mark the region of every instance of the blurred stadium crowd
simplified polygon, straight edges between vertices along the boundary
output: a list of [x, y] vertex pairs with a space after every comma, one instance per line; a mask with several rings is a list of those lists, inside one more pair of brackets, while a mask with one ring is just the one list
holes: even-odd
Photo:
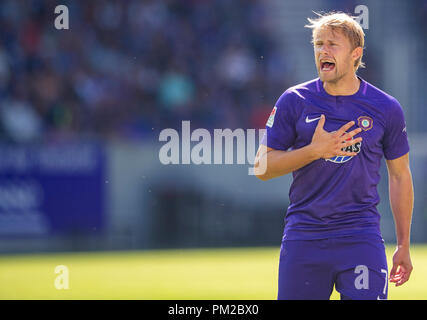
[[117, 137], [144, 137], [154, 130], [166, 128], [180, 128], [181, 120], [192, 120], [192, 127], [215, 128], [262, 128], [271, 109], [271, 97], [276, 98], [292, 81], [291, 75], [286, 73], [286, 63], [270, 33], [268, 20], [262, 0], [208, 1], [195, 0], [177, 1], [134, 0], [130, 1], [62, 1], [69, 9], [69, 30], [56, 30], [54, 26], [54, 11], [57, 1], [35, 0], [3, 0], [0, 9], [0, 92], [2, 100], [0, 110], [0, 138], [15, 142], [26, 142], [78, 135], [108, 138]]

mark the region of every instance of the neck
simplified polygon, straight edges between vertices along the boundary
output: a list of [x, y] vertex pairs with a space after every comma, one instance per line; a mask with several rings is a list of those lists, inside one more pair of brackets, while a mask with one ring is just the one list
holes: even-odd
[[352, 74], [348, 76], [345, 76], [342, 78], [336, 81], [332, 82], [323, 82], [323, 86], [326, 92], [331, 95], [336, 96], [341, 96], [352, 95], [356, 93], [359, 89], [360, 85], [360, 81], [354, 73], [350, 73]]

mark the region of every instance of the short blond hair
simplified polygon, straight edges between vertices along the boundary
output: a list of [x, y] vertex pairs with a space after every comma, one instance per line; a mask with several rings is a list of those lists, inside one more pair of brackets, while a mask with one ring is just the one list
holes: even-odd
[[[318, 15], [318, 17], [314, 19], [308, 18], [306, 19], [311, 23], [304, 26], [311, 29], [312, 29], [312, 36], [314, 36], [315, 31], [325, 27], [330, 27], [333, 31], [340, 30], [349, 40], [352, 46], [352, 50], [358, 47], [364, 48], [364, 37], [365, 35], [363, 30], [359, 23], [354, 19], [358, 17], [354, 17], [342, 12], [332, 12], [324, 14], [314, 13]], [[362, 62], [363, 50], [362, 55], [356, 60], [354, 66], [356, 70], [360, 67], [364, 68], [365, 64]]]

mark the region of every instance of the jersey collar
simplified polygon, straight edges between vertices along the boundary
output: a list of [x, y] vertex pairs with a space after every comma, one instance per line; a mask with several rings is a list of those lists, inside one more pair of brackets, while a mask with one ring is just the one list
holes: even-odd
[[316, 83], [316, 88], [318, 92], [319, 93], [324, 96], [332, 98], [341, 97], [346, 97], [350, 98], [353, 97], [364, 96], [366, 95], [367, 85], [366, 81], [359, 76], [357, 76], [360, 81], [360, 85], [358, 91], [352, 95], [348, 95], [340, 96], [341, 95], [333, 96], [326, 92], [323, 86], [323, 82], [318, 77]]

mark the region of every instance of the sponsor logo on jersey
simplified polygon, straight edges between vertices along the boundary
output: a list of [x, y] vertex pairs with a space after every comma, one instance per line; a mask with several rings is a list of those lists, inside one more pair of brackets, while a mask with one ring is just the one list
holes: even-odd
[[309, 118], [307, 115], [305, 121], [307, 123], [311, 123], [311, 122], [319, 120], [321, 117], [320, 116], [315, 118], [309, 119]]
[[266, 125], [267, 126], [271, 128], [273, 126], [276, 112], [277, 108], [275, 105], [273, 109], [271, 112]]
[[361, 116], [357, 119], [358, 121], [358, 125], [361, 129], [365, 131], [370, 130], [373, 126], [373, 119], [367, 116]]
[[[354, 156], [337, 156], [327, 159], [324, 160], [329, 161], [336, 163], [343, 163], [349, 161]], [[358, 142], [356, 143], [351, 145], [347, 147], [341, 149], [342, 151], [349, 152], [354, 152], [359, 153], [361, 149], [361, 146], [362, 142]], [[353, 137], [351, 138], [346, 139], [346, 141], [354, 140]]]

